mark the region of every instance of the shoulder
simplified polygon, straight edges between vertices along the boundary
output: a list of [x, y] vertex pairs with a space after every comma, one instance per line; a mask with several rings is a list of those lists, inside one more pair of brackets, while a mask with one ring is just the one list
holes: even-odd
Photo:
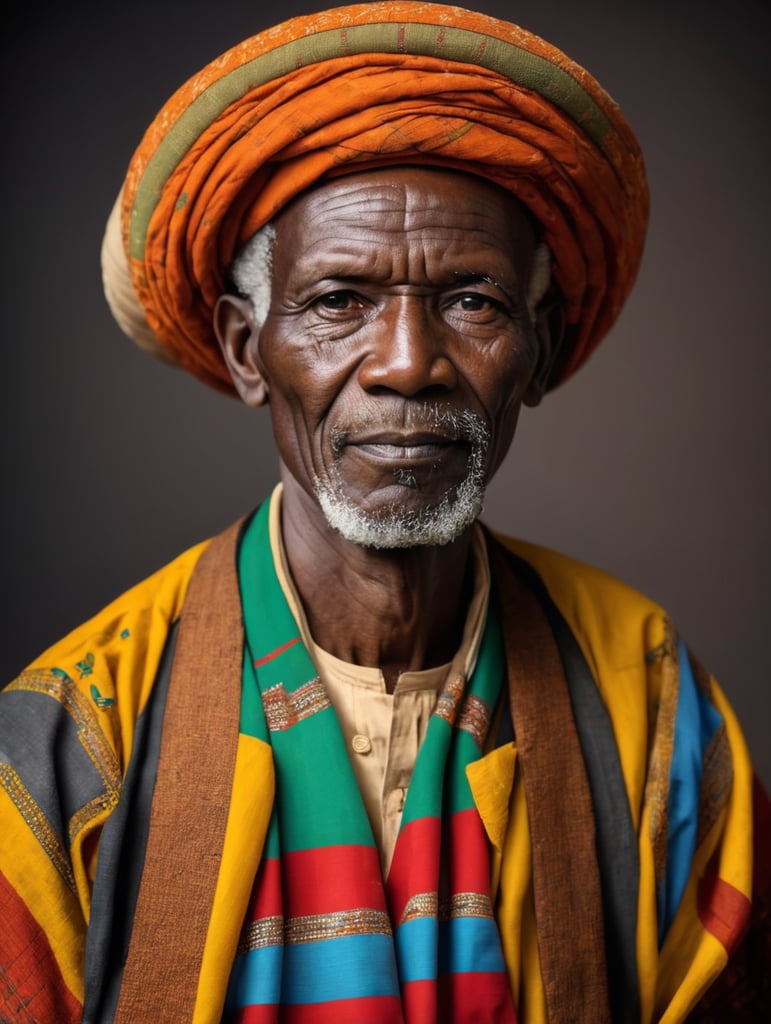
[[189, 582], [198, 560], [210, 542], [207, 540], [189, 549], [148, 577], [127, 590], [90, 618], [42, 653], [30, 666], [47, 665], [56, 660], [65, 659], [82, 648], [84, 643], [104, 647], [133, 626], [145, 633], [155, 618], [170, 623], [179, 617]]
[[672, 644], [673, 628], [670, 618], [662, 606], [631, 586], [592, 566], [545, 547], [495, 533], [496, 539], [508, 550], [531, 567], [542, 582], [550, 597], [574, 634], [591, 664], [599, 658], [605, 667], [621, 670], [639, 662], [640, 658], [650, 661], [665, 643]]
[[33, 718], [52, 701], [73, 717], [87, 719], [96, 716], [100, 729], [115, 754], [122, 762], [127, 752], [122, 741], [131, 737], [134, 722], [144, 707], [151, 691], [171, 626], [179, 618], [193, 571], [208, 541], [188, 550], [161, 569], [125, 592], [91, 618], [44, 651], [0, 694], [5, 704], [23, 705]]

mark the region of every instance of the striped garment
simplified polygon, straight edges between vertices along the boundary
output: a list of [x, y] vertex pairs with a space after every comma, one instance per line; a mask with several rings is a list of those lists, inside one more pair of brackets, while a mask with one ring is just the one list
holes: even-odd
[[[558, 761], [567, 735], [544, 724], [544, 648], [523, 625], [523, 602], [493, 558], [491, 574], [504, 649], [528, 654], [517, 686], [529, 680], [536, 711], [524, 724], [519, 689], [516, 744], [500, 740], [481, 758], [467, 729], [483, 705], [446, 693], [430, 733], [436, 756], [421, 757], [389, 878], [384, 885], [371, 852], [371, 836], [356, 800], [340, 812], [352, 785], [335, 727], [315, 750], [306, 726], [325, 723], [329, 709], [304, 717], [318, 699], [311, 666], [290, 684], [266, 663], [255, 669], [270, 697], [261, 696], [250, 665], [290, 641], [298, 655], [297, 632], [279, 601], [270, 609], [272, 638], [258, 651], [253, 634], [260, 607], [247, 607], [250, 659], [245, 690], [242, 603], [236, 571], [237, 528], [197, 547], [129, 591], [54, 646], [0, 693], [0, 1017], [43, 1024], [221, 1023], [227, 994], [229, 1019], [347, 1019], [363, 1019], [360, 995], [329, 1002], [270, 1003], [302, 988], [310, 950], [331, 949], [343, 966], [313, 972], [312, 983], [352, 985], [368, 975], [392, 986], [380, 995], [396, 1017], [451, 1020], [445, 999], [458, 1020], [512, 1020], [511, 1006], [490, 1010], [490, 976], [455, 971], [488, 956], [485, 931], [486, 862], [508, 985], [521, 1024], [545, 1024], [547, 1000], [585, 952], [603, 951], [587, 923], [587, 907], [565, 914], [565, 899], [584, 896], [588, 874], [576, 868], [576, 788], [574, 774], [562, 772], [545, 799], [531, 790], [546, 773], [526, 767], [545, 745], [549, 763]], [[514, 566], [544, 609], [565, 677], [591, 793], [613, 1024], [704, 1024], [771, 1020], [771, 805], [757, 782], [736, 718], [720, 687], [684, 649], [663, 609], [604, 574], [541, 548], [507, 539], [504, 561]], [[558, 850], [558, 870], [540, 918], [535, 908], [538, 856], [545, 848]], [[265, 952], [274, 962], [256, 976], [278, 986], [252, 1003], [245, 968]], [[552, 1019], [600, 1020], [574, 1000], [582, 986], [569, 984]], [[294, 769], [309, 775], [287, 788], [279, 743], [303, 734]], [[367, 931], [381, 961], [364, 952], [362, 970], [348, 958], [347, 932]], [[444, 782], [443, 832], [424, 806], [432, 771]], [[471, 748], [466, 774], [490, 847], [487, 859], [459, 768]], [[287, 808], [297, 792], [303, 831], [334, 830], [306, 844]], [[558, 929], [569, 941], [548, 964], [542, 954]], [[492, 706], [480, 669], [467, 691]], [[266, 551], [249, 576], [274, 579]], [[309, 852], [314, 843], [328, 860], [316, 871]], [[432, 1011], [413, 1009], [428, 988]], [[437, 965], [430, 978], [415, 948]], [[486, 637], [483, 654], [498, 653], [494, 636]], [[303, 930], [310, 914], [321, 931]], [[343, 767], [325, 787], [333, 762]], [[548, 810], [547, 843], [539, 817]], [[476, 950], [463, 946], [470, 930]]]
[[415, 1022], [481, 1019], [512, 1023], [516, 1018], [490, 897], [490, 860], [487, 839], [466, 778], [466, 765], [480, 758], [501, 690], [503, 668], [500, 635], [495, 616], [489, 616], [476, 669], [468, 682], [461, 676], [447, 678], [417, 760], [388, 877], [383, 880], [377, 849], [334, 711], [288, 607], [275, 572], [267, 538], [267, 505], [252, 521], [241, 543], [239, 573], [246, 634], [241, 731], [271, 743], [276, 764], [277, 794], [264, 857], [255, 883], [229, 987], [225, 1020], [245, 1024], [282, 1020], [297, 1022]]

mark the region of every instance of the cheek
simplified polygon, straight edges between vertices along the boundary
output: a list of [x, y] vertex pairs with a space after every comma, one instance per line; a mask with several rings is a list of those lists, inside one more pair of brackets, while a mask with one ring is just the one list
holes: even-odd
[[312, 361], [303, 354], [303, 358], [282, 358], [279, 365], [275, 359], [266, 362], [269, 375], [269, 407], [277, 449], [282, 459], [296, 475], [309, 475], [319, 472], [325, 459], [324, 449], [329, 446], [328, 428], [332, 419], [331, 411], [336, 411], [340, 400], [341, 382], [336, 375], [330, 372], [318, 358]]
[[515, 424], [520, 404], [531, 379], [534, 361], [526, 356], [527, 349], [524, 343], [509, 339], [482, 355], [475, 365], [469, 367], [466, 377], [471, 384], [486, 412], [492, 426], [502, 425], [512, 418]]
[[523, 400], [533, 372], [533, 360], [523, 357], [527, 350], [523, 342], [513, 343], [509, 340], [505, 345], [500, 346], [495, 358], [485, 359], [476, 379], [475, 392], [486, 413], [492, 432], [491, 446], [489, 454], [489, 472], [490, 476], [497, 470], [507, 453], [515, 433]]

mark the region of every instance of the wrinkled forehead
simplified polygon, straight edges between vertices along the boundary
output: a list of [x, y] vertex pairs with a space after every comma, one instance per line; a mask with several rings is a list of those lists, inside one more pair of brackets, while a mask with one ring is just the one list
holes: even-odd
[[461, 251], [482, 247], [499, 250], [501, 254], [518, 262], [531, 256], [538, 239], [538, 232], [527, 209], [510, 193], [481, 177], [446, 169], [414, 167], [398, 167], [354, 173], [318, 184], [293, 201], [275, 220], [278, 251], [288, 246], [297, 260], [321, 245], [332, 252], [346, 252], [352, 242], [357, 248], [394, 249], [415, 238], [425, 245], [449, 245]]
[[516, 226], [526, 223], [535, 234], [536, 223], [526, 206], [511, 193], [483, 176], [451, 168], [405, 164], [362, 171], [353, 169], [317, 182], [287, 205], [277, 216], [274, 222], [279, 222], [295, 209], [313, 209], [317, 215], [333, 217], [353, 204], [366, 209], [370, 215], [405, 214], [405, 224], [418, 223], [425, 214], [450, 208], [458, 214], [471, 218], [490, 213], [502, 216]]

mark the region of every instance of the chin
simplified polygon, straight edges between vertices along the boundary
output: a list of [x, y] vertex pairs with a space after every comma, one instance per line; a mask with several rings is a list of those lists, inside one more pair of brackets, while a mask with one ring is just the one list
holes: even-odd
[[345, 496], [339, 486], [329, 486], [317, 480], [314, 489], [316, 498], [329, 525], [345, 539], [359, 546], [381, 550], [391, 550], [443, 546], [459, 538], [475, 521], [482, 512], [485, 492], [483, 483], [470, 474], [454, 493], [447, 492], [439, 503], [419, 510], [405, 508], [394, 502], [381, 512], [372, 512], [363, 509]]

